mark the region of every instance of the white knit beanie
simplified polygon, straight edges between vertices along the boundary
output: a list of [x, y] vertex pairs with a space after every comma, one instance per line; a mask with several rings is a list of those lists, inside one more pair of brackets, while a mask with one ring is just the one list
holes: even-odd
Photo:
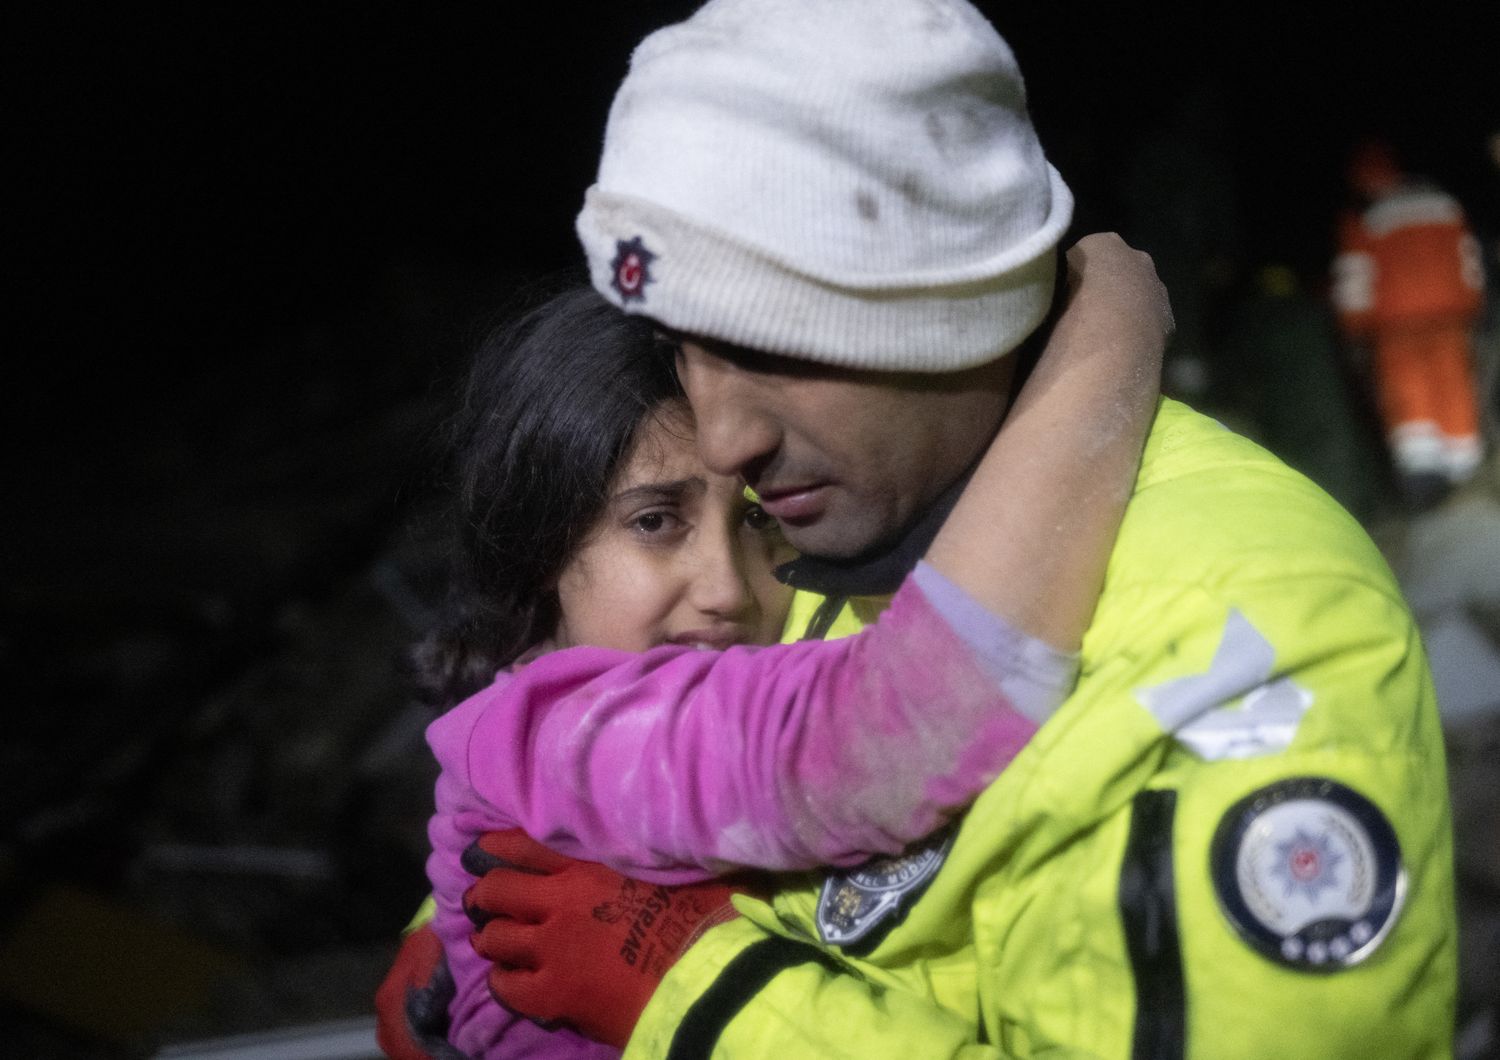
[[627, 311], [647, 315], [675, 330], [749, 348], [845, 366], [886, 370], [950, 371], [984, 363], [1014, 348], [1041, 322], [1051, 304], [1057, 243], [1071, 219], [1072, 194], [1045, 159], [1028, 116], [1022, 79], [1010, 49], [980, 13], [963, 0], [711, 0], [686, 21], [651, 34], [639, 45], [611, 108], [599, 173], [576, 223], [596, 289]]

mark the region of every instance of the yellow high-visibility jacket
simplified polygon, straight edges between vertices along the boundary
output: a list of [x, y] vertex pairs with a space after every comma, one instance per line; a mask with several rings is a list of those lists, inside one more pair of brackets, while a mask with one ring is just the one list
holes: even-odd
[[[1358, 525], [1317, 488], [1256, 446], [1169, 400], [1160, 408], [1088, 635], [1076, 691], [954, 828], [898, 859], [882, 859], [852, 872], [812, 874], [768, 903], [737, 899], [744, 917], [711, 931], [671, 970], [644, 1013], [626, 1057], [987, 1057], [1418, 1058], [1450, 1056], [1456, 973], [1451, 835], [1442, 743], [1430, 678], [1415, 626], [1384, 562]], [[846, 614], [831, 634], [859, 628]]]

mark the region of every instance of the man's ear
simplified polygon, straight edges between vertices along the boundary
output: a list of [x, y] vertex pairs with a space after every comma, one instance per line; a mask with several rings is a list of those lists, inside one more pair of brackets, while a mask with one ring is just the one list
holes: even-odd
[[683, 335], [673, 330], [658, 324], [653, 333], [653, 340], [656, 353], [670, 361], [674, 367], [674, 372], [680, 364], [682, 356]]

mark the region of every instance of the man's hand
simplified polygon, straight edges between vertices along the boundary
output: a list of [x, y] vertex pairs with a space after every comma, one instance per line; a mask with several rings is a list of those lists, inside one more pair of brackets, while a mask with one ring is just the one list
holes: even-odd
[[478, 930], [470, 938], [477, 952], [495, 964], [489, 975], [490, 990], [504, 1005], [545, 1025], [568, 1025], [591, 1038], [623, 1048], [660, 980], [685, 950], [709, 928], [736, 916], [729, 896], [743, 889], [715, 881], [672, 888], [629, 879], [601, 865], [573, 860], [542, 847], [518, 829], [484, 835], [464, 855], [464, 867], [482, 878], [465, 894], [465, 907]]
[[429, 923], [410, 933], [404, 941], [394, 963], [376, 993], [377, 1043], [386, 1056], [394, 1060], [441, 1060], [458, 1054], [447, 1044], [448, 1006], [455, 993], [453, 981], [443, 957], [441, 944]]

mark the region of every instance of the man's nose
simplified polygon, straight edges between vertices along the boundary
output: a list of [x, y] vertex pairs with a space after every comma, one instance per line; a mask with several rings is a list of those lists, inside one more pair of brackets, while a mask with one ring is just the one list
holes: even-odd
[[720, 532], [706, 533], [701, 537], [688, 600], [698, 611], [723, 619], [740, 619], [749, 611], [752, 601], [743, 552], [731, 528]]
[[725, 358], [685, 343], [679, 366], [679, 374], [694, 415], [699, 455], [708, 468], [718, 474], [742, 476], [753, 483], [757, 472], [775, 453], [782, 441], [777, 419], [764, 408], [761, 389], [745, 371]]

